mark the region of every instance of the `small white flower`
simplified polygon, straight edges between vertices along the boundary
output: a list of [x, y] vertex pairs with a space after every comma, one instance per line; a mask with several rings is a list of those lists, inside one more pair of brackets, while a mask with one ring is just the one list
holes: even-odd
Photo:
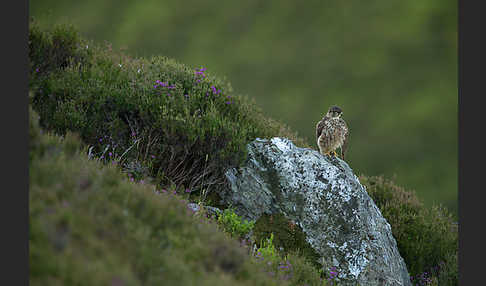
[[140, 73], [141, 69], [139, 69], [138, 68], [137, 73]]
[[122, 64], [119, 64], [120, 69], [122, 66]]

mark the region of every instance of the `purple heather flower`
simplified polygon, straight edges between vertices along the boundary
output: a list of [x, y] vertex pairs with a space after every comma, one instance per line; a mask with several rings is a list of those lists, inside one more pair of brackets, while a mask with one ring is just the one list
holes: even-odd
[[175, 196], [177, 194], [175, 190], [173, 193]]
[[190, 96], [187, 94], [183, 95], [187, 98]]
[[37, 69], [34, 71], [39, 72], [39, 68], [35, 68]]
[[232, 103], [229, 101], [227, 101], [226, 104], [228, 104], [228, 105]]
[[185, 192], [187, 193], [191, 193], [191, 190], [190, 189], [186, 189]]
[[199, 79], [197, 79], [197, 82], [200, 83], [202, 81]]
[[111, 157], [113, 155], [112, 152], [109, 152], [109, 156]]
[[151, 158], [154, 159], [157, 157], [155, 155], [151, 155]]
[[134, 179], [135, 178], [130, 177], [130, 181], [132, 181], [133, 183]]

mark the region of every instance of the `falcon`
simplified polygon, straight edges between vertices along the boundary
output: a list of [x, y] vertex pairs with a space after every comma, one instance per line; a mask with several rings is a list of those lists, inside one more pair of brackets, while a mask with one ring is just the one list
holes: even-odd
[[317, 143], [319, 150], [322, 155], [328, 155], [337, 156], [336, 149], [341, 148], [341, 157], [344, 161], [344, 158], [347, 146], [348, 130], [347, 124], [341, 117], [343, 113], [341, 109], [337, 106], [331, 106], [328, 110], [326, 115], [316, 124], [316, 135]]

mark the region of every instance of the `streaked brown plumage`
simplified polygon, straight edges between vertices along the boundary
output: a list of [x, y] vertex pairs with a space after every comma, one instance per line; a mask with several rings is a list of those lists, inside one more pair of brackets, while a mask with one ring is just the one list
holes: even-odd
[[341, 156], [343, 160], [344, 158], [347, 147], [348, 129], [346, 122], [341, 118], [342, 111], [339, 107], [335, 106], [331, 106], [328, 111], [326, 115], [316, 124], [316, 134], [317, 144], [319, 148], [321, 154], [326, 155], [336, 154], [335, 150], [341, 147]]

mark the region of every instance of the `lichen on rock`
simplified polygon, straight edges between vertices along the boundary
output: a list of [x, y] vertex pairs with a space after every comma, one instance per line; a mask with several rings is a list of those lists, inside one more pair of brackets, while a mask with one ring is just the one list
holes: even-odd
[[296, 147], [289, 139], [276, 137], [271, 139], [256, 139], [248, 145], [248, 159], [242, 167], [228, 170], [225, 175], [231, 188], [220, 194], [224, 203], [232, 206], [237, 214], [247, 219], [256, 221], [263, 217], [279, 215], [298, 226], [304, 235], [306, 243], [316, 255], [310, 255], [326, 271], [333, 267], [338, 271], [337, 279], [343, 285], [411, 285], [405, 263], [399, 253], [389, 225], [347, 163], [339, 158], [324, 156], [312, 149]]

